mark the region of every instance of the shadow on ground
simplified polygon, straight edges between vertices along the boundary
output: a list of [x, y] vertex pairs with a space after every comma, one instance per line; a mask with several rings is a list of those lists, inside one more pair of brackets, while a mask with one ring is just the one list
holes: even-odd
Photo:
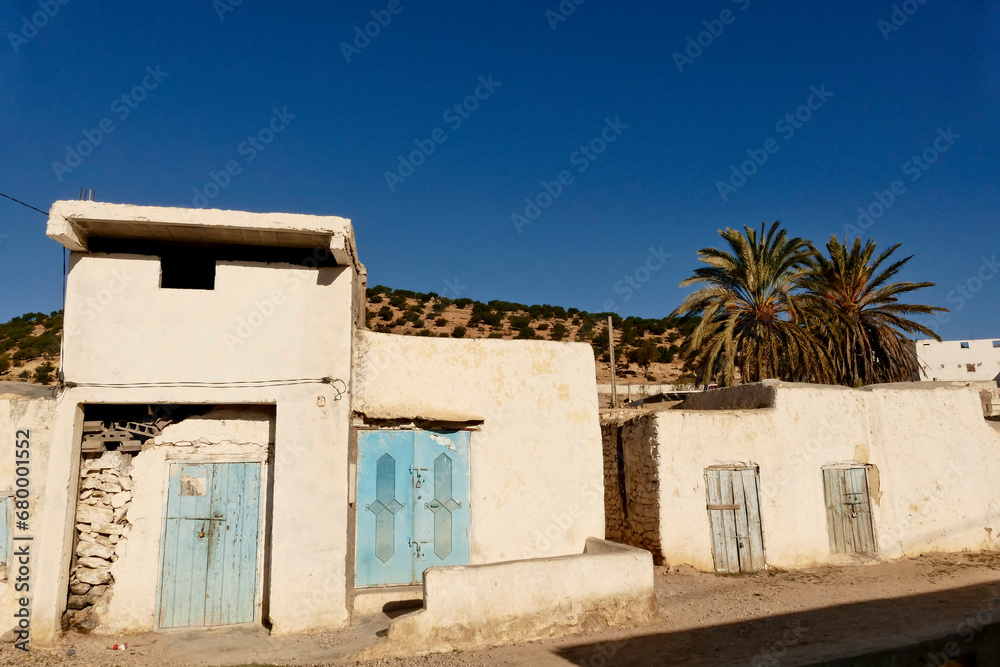
[[918, 595], [846, 604], [704, 628], [631, 637], [615, 641], [577, 644], [556, 649], [555, 654], [580, 667], [604, 667], [612, 665], [749, 665], [753, 667], [789, 667], [793, 665], [822, 665], [828, 667], [903, 667], [931, 665], [954, 667], [1000, 667], [1000, 585], [991, 583]]

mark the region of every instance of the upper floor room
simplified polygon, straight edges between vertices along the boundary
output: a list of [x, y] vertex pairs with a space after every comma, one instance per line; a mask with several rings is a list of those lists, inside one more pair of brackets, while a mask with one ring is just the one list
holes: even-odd
[[87, 201], [58, 201], [51, 208], [47, 234], [70, 251], [65, 304], [63, 367], [66, 382], [115, 382], [255, 381], [349, 375], [351, 333], [363, 314], [365, 270], [358, 260], [350, 221], [342, 217], [137, 206]]

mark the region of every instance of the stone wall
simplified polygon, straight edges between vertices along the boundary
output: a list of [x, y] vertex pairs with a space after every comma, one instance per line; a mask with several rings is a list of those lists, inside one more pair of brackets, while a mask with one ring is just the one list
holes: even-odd
[[76, 513], [76, 535], [67, 606], [63, 621], [64, 627], [93, 631], [99, 624], [99, 615], [93, 612], [94, 606], [109, 599], [113, 592], [114, 581], [110, 565], [124, 555], [131, 526], [126, 518], [132, 499], [131, 455], [110, 450], [95, 458], [85, 459], [81, 466], [81, 481]]
[[657, 441], [654, 420], [640, 416], [624, 421], [608, 421], [602, 424], [602, 434], [604, 455], [606, 539], [649, 550], [659, 565], [662, 561], [659, 507], [659, 445]]

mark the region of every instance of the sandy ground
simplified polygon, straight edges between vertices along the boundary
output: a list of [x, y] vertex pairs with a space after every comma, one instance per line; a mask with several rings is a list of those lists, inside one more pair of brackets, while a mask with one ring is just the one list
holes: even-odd
[[[353, 657], [358, 650], [377, 641], [376, 633], [388, 623], [385, 617], [370, 619], [348, 631], [297, 638], [269, 638], [262, 629], [246, 628], [188, 632], [153, 633], [117, 638], [68, 635], [57, 649], [33, 649], [28, 655], [7, 644], [0, 646], [0, 665], [92, 665], [102, 667], [144, 665], [251, 664], [365, 665], [369, 667], [462, 666], [491, 666], [722, 665], [803, 665], [816, 663], [822, 657], [850, 655], [866, 648], [902, 645], [955, 632], [970, 615], [980, 623], [1000, 620], [1000, 611], [992, 612], [990, 599], [1000, 596], [1000, 553], [981, 554], [934, 554], [892, 563], [787, 571], [773, 570], [745, 576], [718, 576], [686, 568], [656, 568], [656, 587], [661, 617], [646, 625], [626, 630], [607, 631], [470, 652], [358, 662]], [[113, 651], [108, 648], [113, 641], [128, 641], [127, 651]]]

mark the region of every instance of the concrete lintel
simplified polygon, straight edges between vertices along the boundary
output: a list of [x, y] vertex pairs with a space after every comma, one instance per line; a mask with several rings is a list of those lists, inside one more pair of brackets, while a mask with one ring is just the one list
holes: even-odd
[[69, 219], [56, 211], [56, 207], [54, 204], [47, 224], [46, 235], [59, 243], [72, 252], [87, 252], [86, 235], [76, 228]]

